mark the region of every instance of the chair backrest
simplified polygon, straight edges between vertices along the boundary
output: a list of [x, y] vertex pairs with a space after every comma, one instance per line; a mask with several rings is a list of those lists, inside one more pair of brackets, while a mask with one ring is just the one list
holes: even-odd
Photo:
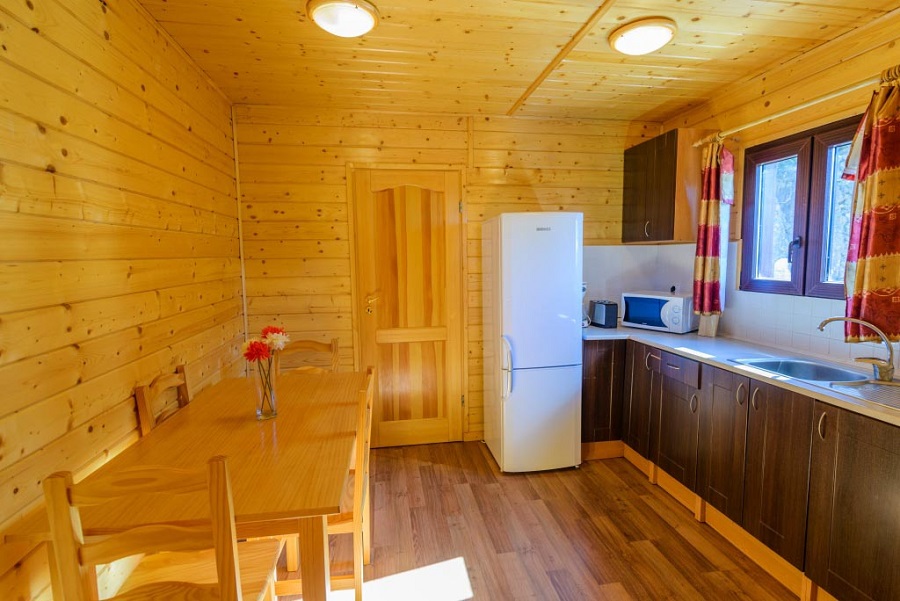
[[[215, 548], [218, 583], [209, 585], [176, 582], [166, 583], [166, 598], [217, 599], [223, 601], [237, 601], [240, 597], [240, 586], [235, 525], [228, 467], [225, 457], [217, 456], [209, 460], [207, 470], [193, 471], [162, 467], [148, 467], [126, 470], [84, 483], [74, 484], [71, 472], [56, 473], [45, 479], [43, 483], [57, 569], [56, 585], [65, 601], [94, 601], [97, 597], [96, 566], [129, 556], [169, 551], [193, 551]], [[80, 507], [113, 503], [124, 497], [154, 495], [147, 503], [164, 495], [178, 495], [208, 491], [211, 518], [209, 523], [187, 527], [164, 522], [140, 525], [122, 532], [86, 540], [81, 526]], [[127, 592], [129, 600], [140, 598], [140, 588]], [[147, 594], [146, 599], [160, 598], [158, 591]]]
[[329, 371], [333, 372], [338, 370], [339, 362], [339, 340], [335, 337], [329, 344], [312, 340], [298, 340], [288, 343], [282, 351], [278, 352], [278, 372], [295, 371], [310, 373], [324, 373]]
[[[147, 434], [160, 423], [190, 402], [189, 389], [187, 385], [184, 365], [178, 365], [174, 374], [162, 374], [153, 379], [149, 385], [136, 386], [135, 395], [138, 418], [138, 423], [142, 436]], [[154, 416], [153, 407], [160, 395], [171, 389], [177, 389], [177, 405], [173, 407], [168, 407]]]

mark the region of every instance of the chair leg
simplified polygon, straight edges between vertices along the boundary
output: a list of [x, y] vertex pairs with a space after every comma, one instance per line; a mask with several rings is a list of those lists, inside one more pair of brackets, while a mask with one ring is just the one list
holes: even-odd
[[299, 561], [299, 537], [295, 535], [287, 538], [285, 541], [286, 569], [291, 572], [294, 572], [298, 570], [300, 566]]
[[363, 542], [364, 538], [363, 531], [363, 525], [359, 523], [359, 527], [355, 527], [353, 531], [353, 578], [355, 594], [355, 601], [362, 601], [362, 591], [364, 572], [364, 559]]
[[366, 566], [371, 564], [372, 525], [371, 514], [369, 499], [369, 495], [366, 495], [364, 500], [362, 513], [363, 549], [363, 561]]

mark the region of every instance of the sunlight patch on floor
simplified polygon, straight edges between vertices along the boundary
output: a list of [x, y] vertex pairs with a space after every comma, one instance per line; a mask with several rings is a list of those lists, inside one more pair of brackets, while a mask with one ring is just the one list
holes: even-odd
[[[457, 558], [365, 582], [363, 591], [366, 601], [421, 601], [425, 599], [432, 601], [463, 601], [474, 598], [471, 585], [463, 557]], [[329, 596], [329, 601], [352, 601], [354, 597], [354, 590], [333, 591]]]

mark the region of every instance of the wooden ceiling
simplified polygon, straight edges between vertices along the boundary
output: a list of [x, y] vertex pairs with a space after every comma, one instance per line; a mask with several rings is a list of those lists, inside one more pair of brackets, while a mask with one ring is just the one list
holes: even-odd
[[[371, 34], [355, 39], [341, 39], [325, 33], [307, 19], [304, 0], [140, 0], [150, 12], [235, 104], [288, 105], [317, 112], [328, 108], [478, 115], [501, 115], [663, 121], [727, 91], [727, 84], [756, 75], [900, 7], [900, 0], [512, 0], [375, 0], [383, 19]], [[610, 50], [606, 39], [613, 28], [640, 17], [660, 15], [674, 19], [680, 27], [673, 43], [645, 57], [626, 57]]]

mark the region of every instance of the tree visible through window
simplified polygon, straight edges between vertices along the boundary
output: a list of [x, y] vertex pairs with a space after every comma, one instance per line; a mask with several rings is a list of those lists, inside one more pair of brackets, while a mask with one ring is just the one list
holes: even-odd
[[850, 142], [829, 147], [826, 182], [827, 186], [825, 197], [826, 204], [825, 211], [825, 273], [824, 282], [843, 285], [852, 216], [853, 183], [840, 178], [850, 149]]
[[741, 281], [742, 290], [837, 298], [842, 298], [845, 263], [850, 230], [853, 183], [840, 179], [858, 121], [857, 117], [749, 149], [745, 155], [745, 173], [743, 235], [744, 248]]

